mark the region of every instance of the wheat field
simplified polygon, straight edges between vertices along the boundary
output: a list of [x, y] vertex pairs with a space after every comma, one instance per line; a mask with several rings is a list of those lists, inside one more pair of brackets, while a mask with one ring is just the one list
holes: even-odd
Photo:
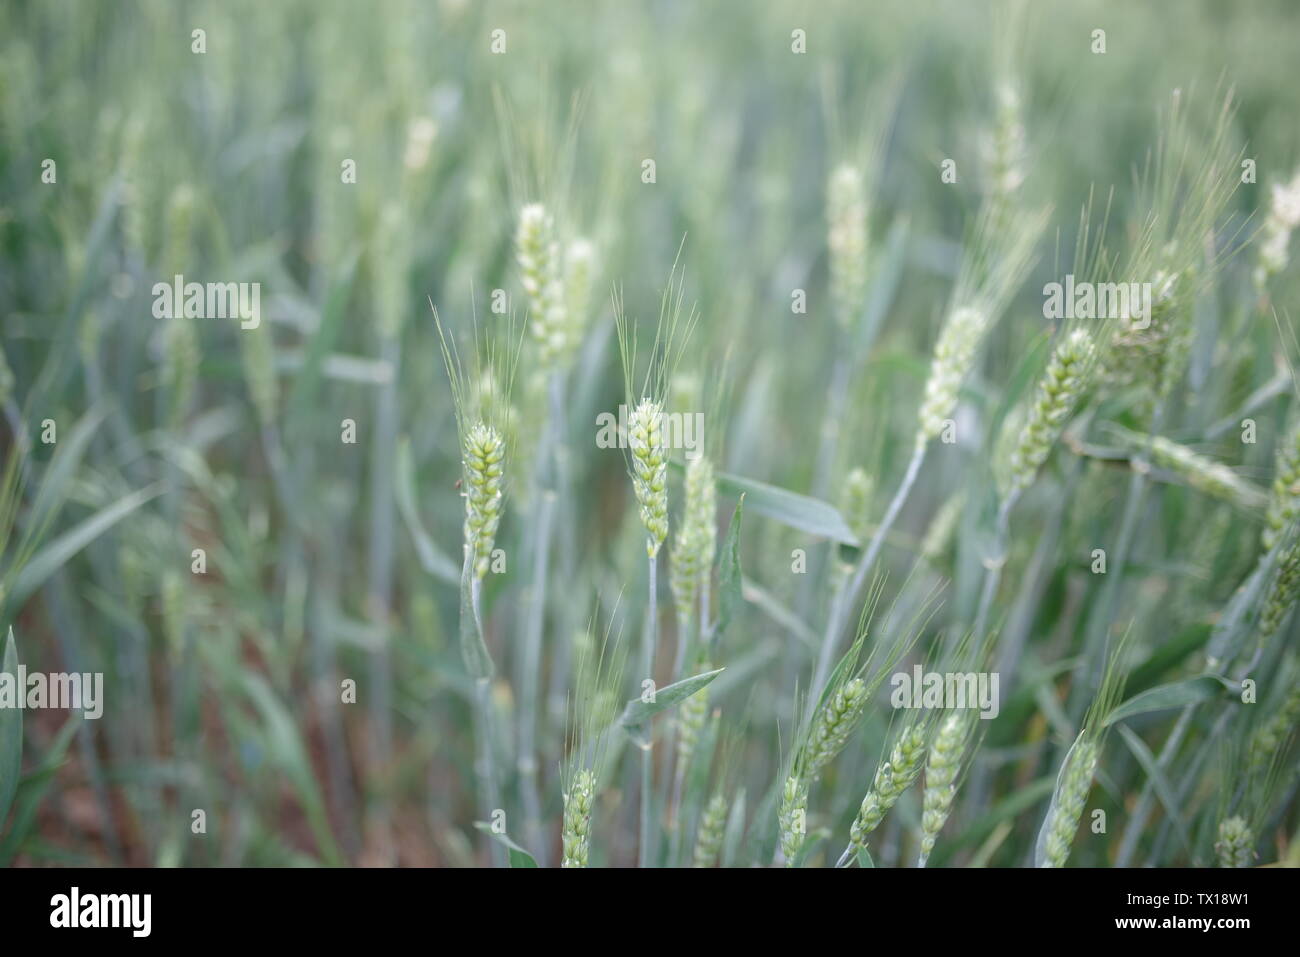
[[0, 10], [0, 859], [6, 866], [831, 867], [1243, 867], [1300, 865], [1300, 619], [1300, 339], [1297, 335], [1300, 205], [1300, 10], [1290, 3], [834, 2], [196, 2], [50, 2]]

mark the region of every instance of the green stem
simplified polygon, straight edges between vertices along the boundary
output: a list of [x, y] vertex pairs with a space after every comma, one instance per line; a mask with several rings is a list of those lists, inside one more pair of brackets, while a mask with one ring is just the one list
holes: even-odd
[[[478, 749], [477, 771], [480, 798], [486, 802], [484, 820], [492, 821], [494, 813], [500, 808], [500, 798], [495, 770], [494, 740], [492, 710], [490, 698], [490, 678], [476, 679], [474, 703]], [[474, 575], [471, 579], [471, 606], [476, 625], [481, 633], [482, 629], [481, 600], [481, 581]], [[505, 852], [503, 846], [485, 834], [493, 866], [500, 867], [505, 864]], [[468, 566], [472, 559], [472, 551], [466, 547], [465, 561]]]
[[847, 615], [882, 548], [886, 538], [916, 481], [929, 443], [919, 435], [903, 478], [867, 549], [857, 565], [847, 586], [836, 594], [833, 600], [809, 692], [803, 722], [806, 727], [811, 721], [828, 675]]
[[994, 551], [984, 561], [985, 573], [980, 600], [975, 622], [974, 633], [976, 642], [983, 642], [989, 614], [1007, 558], [1007, 545], [1010, 513], [1019, 497], [1019, 491], [1013, 491], [1004, 499], [999, 508], [996, 523]]
[[[1118, 536], [1112, 554], [1108, 554], [1106, 581], [1101, 598], [1089, 622], [1083, 657], [1083, 680], [1075, 685], [1070, 711], [1072, 717], [1080, 717], [1100, 683], [1104, 664], [1106, 641], [1115, 615], [1123, 573], [1138, 527], [1147, 488], [1149, 465], [1148, 456], [1149, 446], [1143, 446], [1133, 457], [1133, 473], [1130, 478]], [[1154, 437], [1159, 431], [1164, 418], [1165, 403], [1161, 402], [1153, 412], [1149, 435]]]
[[520, 777], [525, 819], [524, 828], [526, 839], [541, 866], [548, 865], [548, 846], [542, 830], [538, 767], [537, 725], [542, 719], [539, 709], [542, 651], [550, 559], [558, 500], [556, 488], [560, 474], [562, 454], [560, 448], [563, 431], [560, 426], [563, 411], [562, 380], [559, 372], [554, 372], [549, 383], [550, 416], [537, 471], [537, 511], [532, 563], [533, 577], [527, 607], [521, 671], [521, 700], [518, 718], [518, 750], [517, 767]]
[[[652, 729], [648, 721], [643, 730], [646, 736], [641, 759], [641, 784], [640, 835], [638, 865], [643, 868], [652, 866], [653, 816], [653, 748]], [[641, 665], [641, 680], [652, 679], [657, 642], [657, 556], [650, 556], [648, 567], [648, 609]]]

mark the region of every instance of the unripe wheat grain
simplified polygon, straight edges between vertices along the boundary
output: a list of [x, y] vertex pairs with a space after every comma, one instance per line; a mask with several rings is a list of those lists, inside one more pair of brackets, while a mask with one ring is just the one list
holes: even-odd
[[1262, 544], [1265, 550], [1270, 550], [1279, 538], [1286, 526], [1300, 514], [1300, 416], [1280, 444], [1276, 456], [1275, 474], [1265, 520], [1266, 524], [1262, 534]]
[[862, 678], [852, 678], [831, 694], [825, 704], [818, 713], [813, 725], [807, 748], [805, 766], [808, 777], [813, 778], [842, 750], [864, 709], [867, 699], [867, 686]]
[[628, 442], [631, 454], [633, 486], [642, 522], [647, 532], [647, 553], [652, 558], [656, 557], [667, 535], [668, 527], [668, 509], [666, 476], [667, 460], [662, 429], [662, 411], [660, 403], [644, 397], [628, 418]]
[[780, 848], [786, 867], [793, 867], [797, 855], [804, 842], [806, 830], [806, 812], [808, 791], [806, 782], [797, 775], [790, 775], [783, 785], [779, 817]]
[[953, 310], [943, 328], [936, 346], [919, 414], [921, 438], [928, 440], [939, 436], [957, 403], [959, 389], [974, 363], [975, 353], [987, 330], [989, 317], [987, 312], [979, 308], [964, 306]]
[[1300, 223], [1300, 170], [1297, 170], [1290, 183], [1272, 185], [1270, 212], [1262, 228], [1259, 249], [1259, 261], [1253, 274], [1256, 288], [1262, 291], [1270, 278], [1285, 269], [1288, 261], [1288, 247], [1292, 233]]
[[[679, 762], [684, 768], [693, 755], [706, 720], [709, 706], [708, 690], [707, 686], [689, 697], [679, 705], [677, 752]], [[712, 665], [707, 662], [702, 662], [699, 672], [711, 670]]]
[[1251, 483], [1241, 478], [1226, 466], [1162, 436], [1153, 436], [1150, 441], [1150, 450], [1154, 461], [1185, 479], [1190, 486], [1209, 495], [1231, 501], [1247, 507], [1258, 507], [1264, 505], [1267, 500], [1263, 491]]
[[827, 189], [828, 246], [831, 295], [833, 313], [840, 326], [847, 329], [863, 307], [863, 296], [866, 284], [867, 228], [867, 201], [863, 172], [856, 166], [845, 163], [837, 167], [830, 176]]
[[1253, 845], [1253, 836], [1248, 822], [1242, 816], [1231, 816], [1221, 821], [1218, 831], [1218, 841], [1215, 846], [1220, 867], [1229, 868], [1242, 868], [1251, 866], [1254, 858]]
[[496, 533], [502, 515], [505, 444], [497, 429], [478, 422], [467, 431], [464, 441], [464, 475], [466, 510], [464, 529], [465, 541], [473, 556], [475, 578], [482, 579], [488, 570]]
[[843, 513], [848, 526], [855, 536], [864, 541], [868, 538], [871, 496], [873, 491], [873, 481], [862, 467], [854, 467], [845, 478], [843, 492]]
[[689, 462], [686, 470], [685, 489], [685, 507], [671, 554], [670, 583], [676, 601], [679, 620], [689, 620], [703, 579], [712, 563], [716, 546], [716, 491], [713, 467], [708, 457], [700, 456]]
[[1295, 683], [1279, 708], [1261, 725], [1255, 730], [1249, 741], [1247, 753], [1247, 771], [1253, 776], [1265, 770], [1283, 745], [1287, 737], [1300, 719], [1300, 683]]
[[939, 835], [950, 813], [956, 792], [958, 774], [969, 738], [971, 721], [963, 711], [953, 711], [940, 724], [931, 747], [925, 777], [921, 837], [918, 866], [924, 867]]
[[562, 868], [587, 867], [588, 861], [590, 819], [594, 796], [595, 778], [591, 771], [585, 768], [578, 771], [564, 799], [562, 846], [563, 850]]
[[1100, 752], [1099, 742], [1085, 730], [1070, 750], [1056, 785], [1044, 830], [1043, 860], [1040, 866], [1055, 868], [1063, 867], [1066, 863], [1093, 779]]
[[871, 788], [864, 797], [850, 831], [851, 848], [865, 848], [867, 836], [880, 824], [886, 814], [917, 778], [924, 764], [926, 753], [927, 725], [923, 722], [914, 722], [902, 731], [887, 761], [877, 769]]
[[722, 793], [715, 793], [707, 804], [701, 816], [693, 859], [693, 865], [697, 868], [705, 868], [712, 867], [716, 864], [724, 837], [728, 807], [726, 799]]
[[1293, 546], [1279, 560], [1278, 567], [1271, 583], [1260, 615], [1259, 630], [1261, 638], [1267, 639], [1276, 633], [1300, 594], [1300, 546]]
[[559, 245], [556, 239], [553, 218], [542, 204], [534, 203], [524, 206], [520, 213], [516, 239], [517, 256], [521, 272], [521, 282], [529, 303], [531, 332], [540, 349], [542, 366], [550, 368], [568, 349], [568, 332], [565, 319], [565, 290], [562, 278]]
[[1095, 352], [1092, 337], [1082, 328], [1070, 332], [1053, 353], [1010, 458], [1010, 466], [1006, 492], [1018, 492], [1029, 486], [1051, 450], [1083, 389], [1085, 373]]

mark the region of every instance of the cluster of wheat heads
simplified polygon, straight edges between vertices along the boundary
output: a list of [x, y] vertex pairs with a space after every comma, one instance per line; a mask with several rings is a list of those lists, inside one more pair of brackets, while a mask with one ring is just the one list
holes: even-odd
[[[316, 12], [309, 3], [192, 5], [207, 39], [142, 52], [130, 36], [190, 36], [185, 16], [156, 3], [58, 28], [43, 7], [6, 8], [0, 32], [0, 257], [0, 670], [103, 672], [103, 719], [0, 708], [0, 862], [716, 867], [1249, 866], [1300, 861], [1295, 732], [1300, 719], [1300, 439], [1293, 233], [1300, 224], [1300, 172], [1284, 121], [1300, 104], [1282, 64], [1297, 16], [1271, 9], [1233, 20], [1241, 45], [1217, 49], [1214, 24], [1105, 3], [1111, 47], [1071, 5], [984, 21], [971, 4], [933, 0], [912, 5], [567, 4], [531, 9], [449, 2]], [[261, 324], [151, 315], [154, 282], [261, 282]], [[292, 62], [259, 37], [302, 37]], [[1159, 61], [1125, 38], [1169, 37]], [[1223, 74], [1235, 91], [1175, 84]]]

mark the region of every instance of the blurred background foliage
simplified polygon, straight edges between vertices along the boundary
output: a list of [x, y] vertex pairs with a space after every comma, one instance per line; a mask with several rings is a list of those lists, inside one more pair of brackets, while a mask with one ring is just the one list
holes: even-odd
[[[1288, 2], [1037, 3], [1022, 24], [991, 3], [399, 2], [8, 2], [0, 12], [0, 308], [7, 368], [5, 444], [23, 459], [16, 527], [27, 530], [53, 476], [60, 505], [43, 542], [105, 516], [37, 580], [6, 558], [4, 622], [28, 668], [106, 672], [106, 717], [95, 723], [29, 711], [23, 777], [0, 839], [0, 861], [24, 864], [467, 864], [487, 860], [477, 833], [467, 679], [456, 642], [458, 552], [463, 518], [454, 417], [430, 302], [457, 337], [505, 322], [487, 308], [498, 287], [524, 312], [512, 241], [520, 205], [539, 198], [555, 209], [564, 234], [590, 236], [598, 254], [590, 324], [568, 384], [573, 506], [562, 512], [562, 586], [551, 590], [540, 732], [545, 819], [558, 823], [571, 653], [565, 646], [590, 621], [635, 641], [645, 558], [623, 457], [592, 442], [596, 414], [622, 401], [609, 291], [617, 282], [632, 314], [649, 320], [680, 245], [687, 293], [702, 315], [681, 371], [713, 389], [726, 356], [729, 392], [719, 469], [804, 493], [812, 491], [826, 378], [837, 348], [827, 292], [825, 196], [828, 171], [881, 129], [880, 167], [869, 201], [872, 289], [890, 280], [878, 334], [853, 377], [834, 474], [862, 465], [875, 481], [878, 512], [908, 453], [930, 354], [982, 187], [981, 141], [996, 121], [999, 51], [1019, 76], [1027, 151], [1024, 197], [1053, 209], [1036, 268], [993, 335], [958, 412], [963, 439], [931, 460], [890, 541], [891, 594], [951, 582], [927, 634], [970, 626], [988, 535], [985, 433], [1038, 373], [1047, 333], [1038, 290], [1072, 261], [1081, 208], [1109, 204], [1108, 240], [1131, 236], [1140, 172], [1173, 89], [1209, 117], [1231, 85], [1238, 105], [1230, 135], [1258, 165], [1258, 183], [1233, 195], [1225, 234], [1242, 244], [1300, 158], [1300, 7]], [[981, 803], [960, 804], [934, 862], [1024, 864], [1072, 718], [1060, 713], [1095, 585], [1088, 554], [1116, 523], [1128, 470], [1059, 451], [1018, 513], [1005, 590], [1036, 568], [1032, 637], [985, 747]], [[727, 634], [710, 700], [736, 729], [731, 766], [753, 809], [774, 782], [813, 653], [778, 608], [818, 629], [824, 583], [791, 575], [791, 549], [812, 548], [819, 569], [832, 546], [755, 512], [741, 536], [749, 603]], [[1259, 518], [1169, 484], [1152, 504], [1121, 601], [1138, 664], [1129, 693], [1194, 673], [1197, 650], [1256, 558]], [[1276, 373], [1297, 280], [1281, 274], [1261, 310], [1230, 268], [1205, 298], [1193, 360], [1169, 431], [1266, 486], [1288, 403], [1262, 407], [1258, 445], [1204, 434]], [[516, 723], [517, 630], [527, 594], [528, 432], [540, 427], [523, 407], [500, 540], [514, 572], [487, 579], [485, 610], [503, 758]], [[263, 325], [153, 319], [151, 286], [178, 273], [193, 281], [261, 282]], [[826, 824], [841, 833], [888, 735], [883, 707], [827, 780]], [[593, 863], [627, 863], [636, 850], [630, 778], [614, 775], [595, 814]], [[1119, 820], [1147, 779], [1135, 754], [1113, 744], [1095, 798]], [[1159, 863], [1210, 861], [1213, 835], [1202, 829], [1177, 848], [1153, 825], [1142, 846]], [[1217, 800], [1212, 758], [1185, 798], [1185, 821], [1162, 806], [1152, 820], [1189, 826]], [[905, 802], [879, 859], [892, 862], [919, 809]], [[1077, 863], [1109, 863], [1116, 842], [1079, 840]], [[1165, 711], [1135, 729], [1157, 750], [1173, 719]], [[1280, 641], [1271, 659], [1277, 674], [1296, 675]], [[357, 681], [357, 705], [340, 703], [340, 681]], [[206, 549], [207, 574], [191, 574], [192, 549]], [[193, 808], [206, 809], [206, 837], [191, 833]], [[807, 290], [807, 315], [791, 313], [792, 290]], [[340, 443], [341, 420], [356, 421], [357, 444]], [[38, 441], [44, 419], [58, 423], [57, 444]], [[957, 183], [940, 182], [942, 160], [956, 161]], [[806, 30], [807, 53], [791, 53], [793, 29]], [[1095, 28], [1107, 31], [1104, 56], [1089, 50]], [[56, 161], [57, 183], [40, 181], [45, 159]], [[529, 403], [525, 367], [514, 399]], [[735, 502], [723, 488], [721, 524]]]

